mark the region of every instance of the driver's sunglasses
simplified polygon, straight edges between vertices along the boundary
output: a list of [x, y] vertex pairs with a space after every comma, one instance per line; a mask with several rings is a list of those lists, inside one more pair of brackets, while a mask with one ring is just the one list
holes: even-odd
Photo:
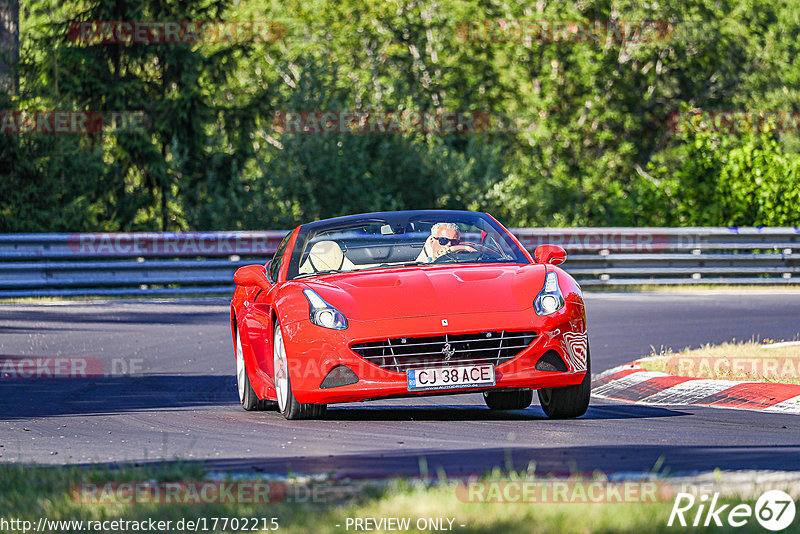
[[433, 238], [442, 246], [449, 244], [452, 246], [458, 245], [460, 243], [460, 239], [450, 239], [443, 237], [439, 237], [437, 238]]

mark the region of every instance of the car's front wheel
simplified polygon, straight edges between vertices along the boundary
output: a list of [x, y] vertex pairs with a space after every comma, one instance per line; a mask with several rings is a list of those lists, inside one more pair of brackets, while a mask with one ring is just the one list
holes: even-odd
[[274, 410], [278, 403], [268, 400], [262, 400], [258, 398], [251, 384], [245, 365], [239, 329], [235, 328], [235, 348], [236, 372], [238, 391], [240, 402], [243, 408], [248, 411], [257, 411]]
[[585, 414], [589, 406], [591, 391], [591, 369], [589, 353], [587, 349], [587, 356], [586, 363], [587, 367], [585, 376], [581, 383], [576, 385], [559, 388], [550, 388], [538, 390], [538, 395], [542, 409], [549, 418], [554, 419], [565, 419], [578, 417]]
[[319, 404], [301, 403], [297, 401], [292, 392], [287, 356], [280, 325], [276, 324], [274, 332], [273, 345], [274, 361], [273, 359], [274, 380], [277, 397], [278, 409], [286, 419], [292, 420], [299, 419], [315, 419], [320, 418], [326, 413], [327, 405]]
[[484, 391], [483, 395], [487, 406], [493, 410], [517, 410], [526, 408], [532, 403], [533, 393], [531, 389], [520, 389], [519, 390], [503, 391]]

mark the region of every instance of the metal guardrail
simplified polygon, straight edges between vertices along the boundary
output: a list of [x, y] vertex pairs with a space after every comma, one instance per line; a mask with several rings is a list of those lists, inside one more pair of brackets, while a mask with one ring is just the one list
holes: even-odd
[[[237, 267], [252, 263], [265, 263], [273, 254], [286, 231], [256, 232], [125, 233], [113, 234], [0, 234], [0, 297], [103, 295], [229, 294], [233, 291], [232, 274]], [[698, 228], [528, 228], [512, 230], [530, 251], [540, 244], [553, 243], [563, 246], [569, 255], [565, 268], [584, 286], [619, 286], [641, 284], [800, 284], [800, 228]]]
[[714, 227], [656, 228], [545, 228], [512, 230], [529, 251], [544, 243], [560, 244], [568, 251], [568, 261], [563, 267], [584, 286], [667, 285], [694, 284], [800, 284], [800, 227], [740, 227], [720, 228]]

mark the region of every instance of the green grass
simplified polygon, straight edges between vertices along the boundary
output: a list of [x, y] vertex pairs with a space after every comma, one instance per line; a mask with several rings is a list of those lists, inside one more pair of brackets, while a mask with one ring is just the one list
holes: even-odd
[[[85, 504], [74, 499], [71, 489], [75, 483], [88, 482], [93, 483], [135, 481], [200, 481], [207, 474], [199, 466], [176, 464], [152, 467], [92, 468], [65, 467], [55, 468], [24, 467], [6, 464], [0, 466], [0, 518], [17, 518], [37, 522], [42, 515], [51, 520], [147, 520], [171, 520], [207, 518], [277, 518], [281, 532], [316, 533], [322, 534], [348, 532], [345, 527], [348, 518], [410, 517], [412, 528], [407, 532], [426, 532], [415, 527], [419, 518], [453, 518], [453, 532], [468, 533], [630, 533], [642, 534], [664, 532], [672, 506], [672, 499], [654, 503], [561, 503], [557, 504], [515, 503], [492, 504], [469, 502], [456, 489], [458, 482], [441, 479], [434, 486], [415, 481], [316, 483], [325, 489], [315, 499], [307, 497], [309, 487], [292, 481], [287, 494], [302, 496], [268, 504]], [[762, 528], [753, 520], [737, 532], [764, 532]], [[756, 498], [749, 496], [743, 499], [727, 497], [724, 502], [754, 504]], [[693, 531], [719, 532], [720, 528], [710, 527]], [[216, 532], [236, 532], [230, 528], [217, 528]], [[370, 532], [392, 532], [379, 529]]]
[[707, 344], [695, 349], [686, 348], [679, 352], [670, 350], [654, 351], [647, 360], [642, 362], [642, 367], [648, 371], [662, 372], [678, 376], [689, 376], [699, 378], [783, 383], [788, 384], [800, 384], [800, 345], [769, 347], [775, 340], [766, 340], [762, 342], [752, 339], [747, 341], [735, 341], [718, 344]]

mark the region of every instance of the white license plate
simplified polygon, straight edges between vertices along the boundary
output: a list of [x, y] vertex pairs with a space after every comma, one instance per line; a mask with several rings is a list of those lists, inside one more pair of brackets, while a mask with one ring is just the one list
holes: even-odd
[[407, 370], [408, 391], [452, 389], [482, 386], [495, 386], [495, 377], [494, 366], [490, 364], [476, 365], [430, 368]]

